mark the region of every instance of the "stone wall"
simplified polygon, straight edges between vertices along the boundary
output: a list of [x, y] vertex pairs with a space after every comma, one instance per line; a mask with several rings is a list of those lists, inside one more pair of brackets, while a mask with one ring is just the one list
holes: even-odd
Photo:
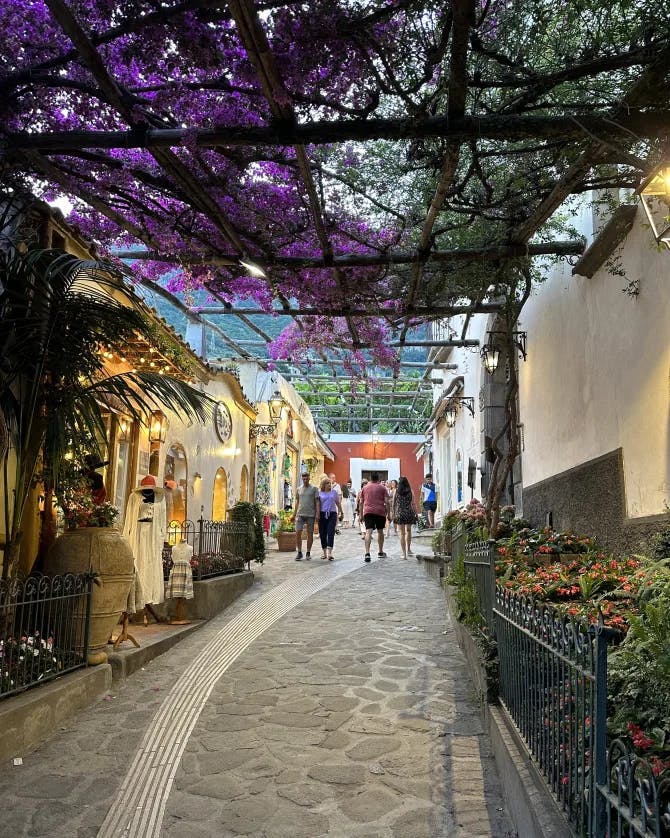
[[545, 526], [550, 513], [554, 530], [567, 530], [595, 536], [599, 544], [605, 549], [616, 553], [643, 552], [654, 534], [665, 527], [670, 527], [670, 515], [658, 515], [641, 518], [627, 518], [626, 513], [626, 500], [622, 448], [618, 449], [523, 489], [523, 515], [535, 526]]

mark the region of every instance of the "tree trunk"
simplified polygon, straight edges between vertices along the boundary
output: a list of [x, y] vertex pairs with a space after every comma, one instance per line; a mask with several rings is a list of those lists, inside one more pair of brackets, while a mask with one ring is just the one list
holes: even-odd
[[[504, 325], [504, 355], [509, 361], [509, 377], [505, 397], [505, 421], [501, 429], [491, 442], [495, 457], [486, 502], [486, 515], [490, 536], [495, 539], [500, 521], [500, 502], [520, 449], [518, 428], [519, 424], [518, 409], [518, 382], [516, 358], [518, 348], [513, 334], [523, 307], [529, 296], [532, 285], [530, 269], [527, 264], [521, 267], [524, 284], [518, 299], [516, 285], [510, 280], [509, 294]], [[504, 438], [506, 442], [505, 451], [500, 447]]]

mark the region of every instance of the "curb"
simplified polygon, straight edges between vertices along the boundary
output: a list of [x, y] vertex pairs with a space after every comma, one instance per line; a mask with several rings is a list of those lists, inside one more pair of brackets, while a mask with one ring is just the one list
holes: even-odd
[[88, 706], [112, 688], [112, 668], [108, 663], [75, 671], [56, 679], [51, 683], [45, 684], [3, 700], [0, 706], [0, 761], [23, 755], [46, 739], [80, 710]]

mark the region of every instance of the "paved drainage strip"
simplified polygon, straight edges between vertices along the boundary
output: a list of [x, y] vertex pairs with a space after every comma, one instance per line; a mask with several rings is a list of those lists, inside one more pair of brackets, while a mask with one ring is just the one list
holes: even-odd
[[99, 830], [97, 838], [158, 838], [171, 788], [185, 747], [209, 696], [219, 679], [243, 651], [268, 628], [296, 606], [337, 579], [361, 567], [361, 559], [350, 559], [314, 569], [279, 585], [256, 600], [218, 632], [182, 674], [167, 695], [145, 734], [135, 757]]

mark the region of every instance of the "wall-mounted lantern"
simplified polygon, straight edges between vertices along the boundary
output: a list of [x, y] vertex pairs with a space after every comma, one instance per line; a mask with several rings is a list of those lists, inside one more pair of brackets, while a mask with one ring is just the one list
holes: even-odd
[[[499, 364], [501, 353], [500, 345], [507, 333], [503, 331], [488, 331], [488, 340], [481, 350], [481, 356], [483, 364], [487, 372], [492, 376], [496, 371]], [[527, 333], [524, 331], [515, 331], [511, 333], [513, 342], [519, 353], [519, 357], [525, 361], [527, 357]]]
[[123, 415], [118, 418], [118, 440], [124, 442], [128, 441], [128, 437], [130, 429], [131, 424], [129, 419]]
[[278, 389], [276, 389], [268, 402], [268, 405], [270, 417], [273, 422], [277, 423], [281, 420], [282, 410], [285, 404], [284, 400]]
[[455, 426], [459, 406], [461, 406], [468, 410], [474, 418], [474, 397], [454, 396], [450, 398], [445, 410], [444, 416], [447, 427], [452, 428]]
[[664, 245], [670, 250], [670, 165], [664, 164], [656, 169], [641, 185], [638, 190], [644, 211], [653, 233], [656, 242], [659, 246]]
[[168, 423], [167, 418], [163, 412], [159, 410], [152, 412], [151, 416], [149, 430], [149, 439], [150, 443], [164, 443], [166, 438], [167, 429]]

